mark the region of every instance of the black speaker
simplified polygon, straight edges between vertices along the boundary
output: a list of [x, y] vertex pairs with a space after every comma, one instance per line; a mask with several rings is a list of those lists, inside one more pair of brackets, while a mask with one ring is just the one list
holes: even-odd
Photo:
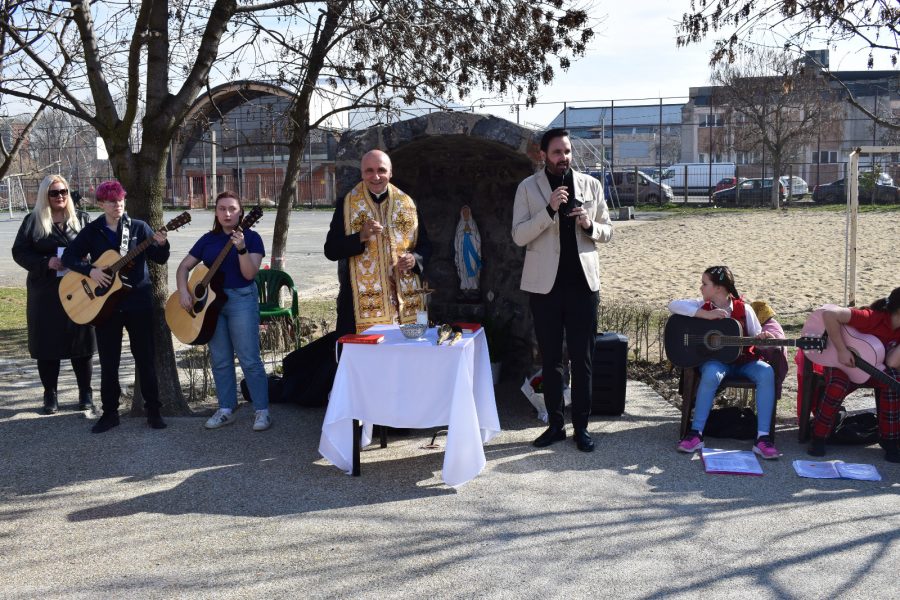
[[607, 333], [596, 334], [592, 366], [592, 407], [591, 414], [619, 416], [624, 412], [626, 391], [627, 369], [628, 338], [620, 333]]

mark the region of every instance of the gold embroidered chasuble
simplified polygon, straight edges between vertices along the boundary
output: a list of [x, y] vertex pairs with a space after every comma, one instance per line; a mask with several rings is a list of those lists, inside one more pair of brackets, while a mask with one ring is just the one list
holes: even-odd
[[416, 207], [412, 199], [393, 184], [388, 184], [388, 197], [379, 204], [373, 201], [363, 182], [359, 182], [344, 198], [344, 227], [348, 235], [359, 232], [367, 220], [371, 219], [383, 224], [383, 232], [367, 242], [363, 253], [348, 259], [353, 296], [356, 331], [361, 332], [376, 324], [416, 323], [416, 310], [421, 308], [422, 296], [416, 291], [422, 288], [420, 277], [411, 271], [401, 275], [394, 267], [398, 257], [416, 247], [418, 228]]

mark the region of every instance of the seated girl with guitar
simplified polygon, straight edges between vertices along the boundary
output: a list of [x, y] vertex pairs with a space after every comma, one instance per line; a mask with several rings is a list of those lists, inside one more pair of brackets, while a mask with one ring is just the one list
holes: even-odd
[[[836, 415], [845, 397], [860, 386], [873, 386], [879, 391], [878, 416], [880, 443], [885, 450], [887, 462], [900, 462], [900, 384], [892, 385], [891, 380], [896, 382], [900, 377], [900, 287], [893, 289], [888, 297], [877, 300], [868, 307], [861, 309], [827, 306], [822, 310], [821, 317], [828, 336], [828, 344], [833, 346], [838, 364], [844, 366], [826, 366], [824, 370], [825, 391], [816, 411], [808, 454], [819, 457], [825, 455], [825, 441], [832, 429]], [[885, 349], [884, 372], [890, 379], [882, 376], [873, 377], [862, 383], [853, 382], [846, 371], [858, 367], [855, 354], [849, 348], [842, 331], [845, 324], [861, 333], [873, 336], [881, 342]], [[808, 358], [816, 362], [816, 355], [810, 354]]]
[[[258, 291], [255, 280], [265, 253], [262, 239], [258, 233], [248, 228], [242, 231], [243, 208], [240, 200], [234, 192], [224, 191], [216, 197], [214, 227], [199, 239], [181, 262], [176, 273], [176, 278], [181, 307], [186, 311], [192, 311], [195, 304], [188, 282], [188, 273], [202, 261], [207, 268], [219, 261], [218, 275], [222, 277], [222, 291], [226, 299], [218, 314], [214, 331], [208, 343], [219, 408], [205, 424], [206, 428], [215, 429], [235, 422], [233, 413], [237, 406], [237, 388], [234, 358], [236, 354], [248, 386], [255, 411], [253, 431], [262, 431], [270, 428], [268, 382], [260, 352]], [[228, 250], [219, 258], [226, 245]]]
[[[677, 446], [679, 452], [692, 453], [703, 448], [703, 430], [713, 405], [716, 391], [723, 379], [729, 375], [739, 375], [751, 379], [756, 385], [758, 430], [753, 452], [765, 459], [775, 459], [780, 455], [771, 438], [769, 429], [774, 408], [774, 373], [772, 367], [760, 359], [753, 347], [744, 347], [736, 361], [727, 364], [717, 360], [708, 360], [700, 366], [701, 377], [696, 396], [696, 404], [691, 428]], [[712, 320], [717, 319], [732, 318], [743, 324], [747, 336], [771, 337], [772, 333], [763, 333], [758, 320], [749, 303], [745, 303], [736, 289], [733, 274], [727, 266], [714, 266], [705, 270], [701, 277], [701, 300], [684, 299], [671, 302], [667, 308], [675, 314]]]

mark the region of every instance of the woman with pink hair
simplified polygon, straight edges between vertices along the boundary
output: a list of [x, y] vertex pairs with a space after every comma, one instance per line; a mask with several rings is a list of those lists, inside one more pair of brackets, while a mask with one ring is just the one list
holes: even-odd
[[130, 267], [122, 272], [131, 288], [116, 306], [110, 317], [95, 327], [101, 371], [101, 397], [103, 414], [92, 428], [92, 433], [102, 433], [119, 425], [118, 409], [121, 392], [119, 377], [123, 330], [128, 330], [131, 351], [134, 358], [146, 411], [148, 425], [156, 430], [167, 426], [161, 417], [157, 378], [154, 362], [153, 308], [147, 259], [163, 265], [168, 259], [170, 250], [165, 230], [154, 232], [147, 223], [129, 217], [125, 211], [125, 190], [118, 181], [105, 181], [97, 187], [96, 198], [104, 214], [87, 225], [72, 242], [63, 254], [62, 261], [67, 268], [87, 276], [100, 286], [109, 286], [112, 282], [111, 274], [92, 265], [105, 251], [112, 250], [124, 255], [147, 239], [152, 238], [153, 242], [146, 251], [137, 255]]

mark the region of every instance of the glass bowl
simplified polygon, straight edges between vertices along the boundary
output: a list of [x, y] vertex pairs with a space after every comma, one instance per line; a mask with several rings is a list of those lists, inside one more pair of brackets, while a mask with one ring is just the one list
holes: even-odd
[[400, 330], [407, 339], [418, 339], [424, 336], [427, 329], [427, 324], [412, 323], [400, 325]]

